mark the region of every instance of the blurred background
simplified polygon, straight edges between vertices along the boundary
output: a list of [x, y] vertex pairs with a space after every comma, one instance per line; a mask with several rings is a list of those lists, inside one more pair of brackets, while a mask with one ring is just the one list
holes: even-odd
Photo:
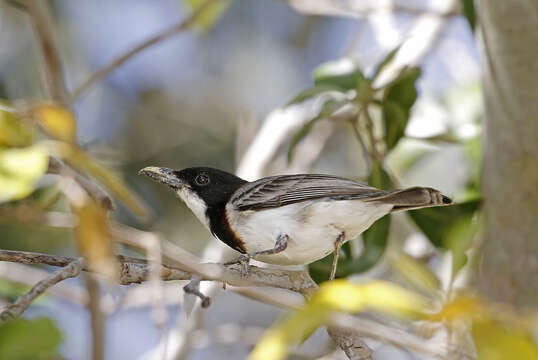
[[[97, 161], [116, 170], [138, 196], [149, 205], [151, 215], [148, 221], [137, 220], [118, 200], [113, 217], [115, 221], [158, 234], [206, 260], [219, 261], [223, 250], [189, 211], [168, 189], [136, 174], [144, 166], [164, 166], [179, 169], [192, 166], [212, 166], [235, 173], [253, 143], [263, 148], [262, 129], [269, 124], [294, 123], [268, 156], [261, 171], [242, 170], [245, 177], [297, 171], [327, 173], [367, 181], [373, 164], [366, 158], [348, 120], [327, 119], [316, 123], [303, 139], [299, 139], [291, 163], [287, 156], [294, 138], [320, 103], [314, 98], [286, 106], [300, 91], [313, 87], [313, 71], [327, 62], [337, 72], [356, 67], [368, 78], [391, 51], [401, 46], [392, 63], [396, 72], [417, 65], [421, 73], [414, 84], [418, 96], [404, 125], [405, 135], [384, 154], [384, 169], [390, 174], [392, 187], [431, 186], [463, 203], [477, 198], [482, 107], [478, 53], [470, 17], [459, 1], [438, 0], [354, 2], [357, 11], [342, 17], [337, 8], [311, 9], [307, 1], [239, 0], [221, 3], [187, 29], [141, 51], [81, 94], [73, 103], [79, 146]], [[244, 359], [266, 327], [283, 313], [279, 310], [228, 291], [220, 291], [214, 297], [212, 306], [201, 315], [200, 326], [187, 335], [176, 333], [185, 324], [182, 283], [164, 283], [166, 321], [157, 327], [145, 284], [106, 290], [102, 302], [106, 314], [105, 359], [187, 358], [192, 359]], [[161, 0], [69, 1], [50, 1], [56, 45], [62, 62], [67, 89], [72, 91], [94, 73], [139, 44], [185, 19], [202, 1]], [[402, 252], [429, 268], [438, 277], [440, 289], [467, 284], [465, 270], [455, 275], [445, 233], [438, 243], [422, 220], [399, 214], [392, 217], [391, 227], [374, 264], [362, 265], [340, 276], [390, 279], [406, 284], [406, 273], [393, 262]], [[40, 55], [28, 16], [17, 1], [1, 1], [0, 14], [0, 98], [10, 101], [44, 99]], [[91, 353], [90, 314], [81, 303], [85, 286], [79, 278], [65, 281], [25, 311], [25, 318], [49, 317], [60, 332], [59, 355], [66, 359], [89, 359]], [[43, 226], [0, 214], [0, 248], [74, 256], [77, 250], [71, 230], [57, 226]], [[13, 301], [50, 268], [16, 268], [0, 263], [0, 302]], [[374, 341], [367, 341], [374, 351], [374, 359], [425, 359], [429, 357]], [[330, 347], [327, 335], [319, 331], [292, 358], [318, 358]], [[173, 353], [181, 336], [189, 336], [193, 347], [188, 356]], [[40, 179], [34, 197], [56, 185], [50, 174]], [[368, 245], [359, 239], [347, 251], [352, 263]], [[372, 109], [376, 132], [383, 132], [381, 109]], [[476, 205], [473, 210], [453, 215], [476, 223]], [[67, 211], [67, 200], [59, 199], [51, 208], [56, 212]], [[119, 251], [130, 256], [138, 253], [125, 246]], [[318, 277], [327, 276], [321, 263]], [[163, 358], [164, 346], [172, 355]], [[378, 85], [391, 80], [376, 78]], [[118, 299], [128, 299], [119, 306]]]

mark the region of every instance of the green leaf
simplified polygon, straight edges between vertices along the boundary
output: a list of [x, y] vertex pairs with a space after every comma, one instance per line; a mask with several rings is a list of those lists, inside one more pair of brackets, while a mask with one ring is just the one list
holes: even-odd
[[[202, 30], [207, 31], [211, 29], [215, 25], [231, 4], [231, 0], [222, 0], [220, 1], [215, 1], [211, 4], [207, 5], [203, 12], [197, 16], [195, 22]], [[187, 0], [187, 2], [190, 7], [194, 11], [204, 4], [207, 0]]]
[[380, 260], [387, 246], [391, 220], [390, 215], [386, 215], [375, 222], [372, 226], [362, 233], [364, 248], [360, 256], [349, 263], [346, 270], [351, 274], [363, 272], [370, 269], [372, 267]]
[[385, 139], [388, 150], [392, 149], [404, 135], [406, 126], [408, 121], [409, 115], [404, 109], [404, 108], [394, 101], [386, 100], [383, 104], [382, 112], [383, 120], [385, 127]]
[[345, 90], [338, 86], [332, 85], [320, 84], [322, 85], [317, 85], [313, 87], [302, 91], [298, 94], [290, 101], [285, 105], [287, 106], [295, 104], [300, 103], [306, 100], [322, 94], [331, 91], [335, 91], [342, 92]]
[[48, 152], [43, 146], [35, 145], [30, 147], [22, 148], [0, 149], [0, 203], [7, 201], [17, 200], [28, 196], [34, 189], [35, 182], [44, 174], [47, 169], [48, 163]]
[[478, 230], [478, 223], [474, 217], [474, 213], [472, 213], [467, 216], [459, 216], [448, 229], [445, 235], [444, 243], [446, 248], [452, 250], [452, 275], [453, 279], [468, 261], [466, 252], [472, 245], [474, 237]]
[[363, 82], [368, 82], [369, 80], [365, 78], [361, 70], [357, 66], [353, 65], [348, 66], [341, 61], [333, 61], [322, 64], [312, 71], [315, 85], [327, 85], [340, 87], [345, 90], [358, 89]]
[[381, 163], [377, 162], [372, 163], [372, 168], [368, 180], [368, 184], [379, 189], [386, 190], [391, 190], [394, 186], [390, 176], [384, 169]]
[[307, 136], [312, 129], [316, 122], [322, 119], [330, 116], [337, 110], [341, 107], [348, 103], [345, 101], [337, 101], [332, 99], [326, 101], [317, 115], [309, 121], [305, 123], [301, 129], [295, 134], [290, 143], [287, 156], [289, 162], [293, 161], [293, 155], [297, 145]]
[[21, 318], [9, 321], [0, 325], [0, 359], [21, 360], [28, 360], [52, 358], [58, 355], [58, 349], [61, 339], [61, 334], [59, 330], [50, 319], [42, 317], [29, 320]]
[[383, 118], [387, 147], [390, 151], [404, 135], [410, 114], [410, 110], [417, 98], [417, 92], [415, 88], [415, 83], [420, 75], [420, 69], [415, 67], [404, 71], [391, 83], [387, 85], [384, 96], [382, 108]]
[[415, 223], [424, 233], [435, 246], [446, 249], [448, 245], [447, 239], [447, 235], [450, 230], [457, 222], [470, 217], [480, 208], [481, 200], [476, 198], [475, 200], [444, 207], [425, 208], [417, 210], [409, 211], [407, 213]]
[[419, 78], [421, 73], [420, 68], [416, 67], [412, 67], [402, 71], [398, 77], [388, 85], [385, 91], [384, 100], [388, 100], [396, 102], [408, 112], [416, 100], [417, 96], [415, 85], [416, 80]]
[[372, 77], [371, 76], [372, 82], [379, 76], [379, 74], [382, 72], [383, 68], [391, 62], [401, 47], [401, 45], [399, 45], [387, 54], [385, 58], [380, 62], [376, 68]]
[[474, 0], [461, 0], [462, 3], [463, 13], [467, 20], [470, 26], [473, 31], [475, 30], [477, 17], [476, 16], [476, 12], [474, 4]]

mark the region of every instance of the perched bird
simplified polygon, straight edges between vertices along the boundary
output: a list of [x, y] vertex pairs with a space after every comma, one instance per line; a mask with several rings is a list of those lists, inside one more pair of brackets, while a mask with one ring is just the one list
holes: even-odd
[[272, 176], [249, 182], [225, 171], [206, 167], [195, 167], [178, 170], [159, 167], [146, 167], [139, 172], [171, 187], [214, 236], [232, 248], [243, 254], [236, 262], [241, 262], [248, 273], [248, 262], [251, 257], [270, 264], [289, 265], [308, 264], [335, 252], [330, 279], [335, 276], [339, 250], [344, 243], [357, 236], [386, 214], [397, 211], [452, 204], [451, 200], [435, 189], [424, 187], [413, 187], [401, 190], [384, 191], [347, 179], [331, 175], [307, 174]]

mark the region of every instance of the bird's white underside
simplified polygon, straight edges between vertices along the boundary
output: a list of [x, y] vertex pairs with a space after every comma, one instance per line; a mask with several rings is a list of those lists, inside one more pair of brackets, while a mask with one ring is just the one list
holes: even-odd
[[287, 249], [280, 253], [256, 257], [257, 260], [273, 264], [286, 265], [296, 265], [307, 264], [322, 258], [334, 251], [337, 238], [343, 231], [346, 241], [353, 239], [369, 227], [378, 219], [390, 211], [393, 205], [365, 202], [358, 200], [332, 200], [322, 199], [302, 202], [266, 210], [237, 212], [233, 210], [228, 206], [226, 211], [230, 225], [244, 241], [247, 247], [247, 252], [251, 253], [273, 248], [279, 235], [285, 234], [289, 236]]
[[[244, 242], [247, 252], [251, 254], [255, 252], [271, 249], [275, 246], [276, 240], [280, 235], [288, 235], [288, 247], [281, 253], [256, 257], [256, 259], [270, 264], [287, 265], [298, 265], [307, 264], [322, 258], [334, 251], [336, 238], [343, 232], [347, 241], [354, 238], [391, 210], [392, 205], [358, 200], [335, 200], [321, 199], [296, 203], [276, 208], [257, 211], [238, 211], [233, 209], [231, 205], [226, 206], [226, 212], [230, 225], [235, 232]], [[183, 188], [176, 192], [200, 221], [209, 229], [209, 221], [206, 214], [207, 206], [193, 191]]]

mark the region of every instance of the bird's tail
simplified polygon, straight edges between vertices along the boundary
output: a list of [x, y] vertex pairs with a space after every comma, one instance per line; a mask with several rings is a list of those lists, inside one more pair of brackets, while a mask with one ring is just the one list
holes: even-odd
[[452, 204], [452, 200], [438, 191], [432, 188], [422, 187], [413, 187], [405, 189], [388, 192], [387, 194], [371, 200], [388, 204], [393, 204], [394, 206], [391, 212], [416, 209], [427, 207], [442, 206]]

